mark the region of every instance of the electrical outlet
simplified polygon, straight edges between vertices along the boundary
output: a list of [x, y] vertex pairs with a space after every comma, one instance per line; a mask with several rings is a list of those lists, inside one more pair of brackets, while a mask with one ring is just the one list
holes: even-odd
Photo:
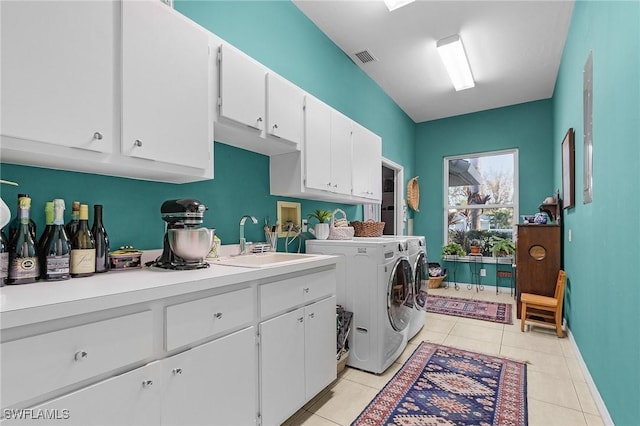
[[486, 277], [486, 269], [482, 268], [481, 270], [480, 268], [480, 276], [485, 277]]
[[302, 232], [308, 232], [308, 223], [307, 219], [302, 219]]

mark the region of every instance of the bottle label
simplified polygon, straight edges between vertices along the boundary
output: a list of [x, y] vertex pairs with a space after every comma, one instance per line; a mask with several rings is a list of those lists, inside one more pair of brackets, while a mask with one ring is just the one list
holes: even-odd
[[6, 279], [8, 276], [9, 254], [8, 252], [2, 252], [4, 253], [0, 253], [0, 280]]
[[95, 249], [72, 249], [70, 255], [70, 272], [73, 274], [78, 274], [91, 273], [95, 272]]
[[47, 256], [46, 261], [46, 277], [49, 279], [53, 279], [65, 277], [68, 277], [70, 270], [70, 258], [68, 254], [64, 256]]
[[9, 279], [18, 280], [28, 278], [37, 278], [39, 275], [39, 268], [38, 261], [37, 257], [17, 257], [11, 260], [11, 266], [9, 269]]

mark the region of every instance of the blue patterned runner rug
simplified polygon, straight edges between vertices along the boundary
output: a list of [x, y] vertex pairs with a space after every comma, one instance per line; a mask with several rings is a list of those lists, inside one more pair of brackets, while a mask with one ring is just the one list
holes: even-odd
[[527, 426], [526, 363], [430, 343], [422, 342], [402, 367], [369, 404], [351, 426], [375, 425], [394, 426], [496, 425]]
[[427, 312], [456, 316], [506, 324], [512, 324], [512, 305], [504, 303], [478, 300], [444, 296], [439, 296], [429, 295], [427, 299], [426, 308]]

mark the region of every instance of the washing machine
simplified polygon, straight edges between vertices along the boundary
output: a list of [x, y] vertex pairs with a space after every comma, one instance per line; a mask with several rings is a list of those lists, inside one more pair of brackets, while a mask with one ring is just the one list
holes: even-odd
[[426, 307], [428, 292], [429, 273], [428, 272], [428, 263], [425, 237], [421, 236], [410, 236], [407, 241], [408, 243], [408, 256], [412, 269], [414, 278], [413, 282], [414, 286], [412, 291], [413, 301], [413, 309], [410, 324], [408, 328], [408, 339], [412, 338], [421, 330], [425, 323], [426, 317]]
[[346, 364], [352, 367], [378, 374], [383, 373], [400, 355], [407, 346], [407, 333], [413, 311], [412, 303], [413, 275], [406, 245], [401, 242], [384, 238], [355, 238], [351, 240], [307, 240], [306, 245], [306, 252], [339, 256], [336, 268], [337, 278], [336, 301], [347, 310], [353, 313], [352, 327], [349, 337], [349, 354]]

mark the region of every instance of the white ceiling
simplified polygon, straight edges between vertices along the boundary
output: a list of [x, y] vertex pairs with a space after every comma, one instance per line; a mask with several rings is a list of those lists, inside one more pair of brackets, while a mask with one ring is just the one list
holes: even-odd
[[[389, 13], [382, 0], [293, 0], [294, 4], [381, 87], [415, 122], [421, 122], [548, 98], [552, 96], [573, 8], [573, 1], [566, 0], [464, 1], [446, 0], [442, 1], [420, 0]], [[454, 90], [436, 50], [436, 40], [458, 33], [462, 39], [476, 83], [474, 88], [458, 92]], [[369, 51], [377, 60], [363, 64], [354, 54], [365, 50]]]

